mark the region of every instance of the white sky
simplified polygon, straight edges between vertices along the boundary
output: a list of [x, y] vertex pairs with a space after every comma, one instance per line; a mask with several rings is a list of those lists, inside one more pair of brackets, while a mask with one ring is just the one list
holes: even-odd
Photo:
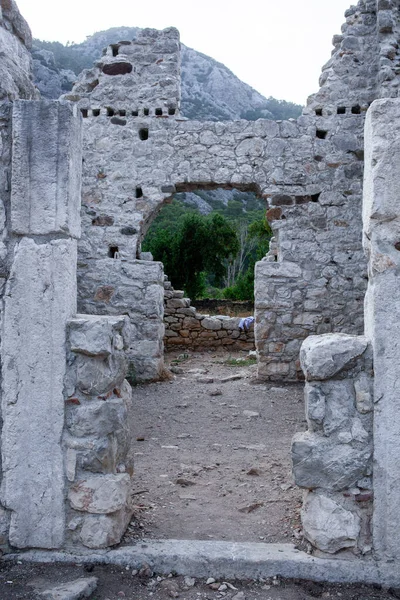
[[352, 4], [350, 0], [131, 0], [16, 0], [20, 10], [29, 23], [35, 37], [50, 41], [79, 42], [92, 33], [116, 26], [130, 26], [162, 28], [175, 25], [180, 31], [182, 43], [204, 53], [223, 63], [241, 79], [266, 96], [271, 96], [304, 104], [306, 97], [318, 89], [318, 78], [323, 64], [329, 59], [332, 48], [331, 41], [333, 34], [338, 33], [344, 20], [344, 11]]

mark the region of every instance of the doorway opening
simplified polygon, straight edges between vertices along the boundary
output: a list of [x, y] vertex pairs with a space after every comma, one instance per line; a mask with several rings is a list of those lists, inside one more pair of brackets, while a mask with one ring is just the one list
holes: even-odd
[[163, 262], [168, 278], [165, 282], [165, 363], [171, 375], [168, 381], [136, 385], [133, 397], [132, 423], [135, 469], [134, 490], [140, 494], [142, 510], [128, 531], [127, 544], [140, 537], [238, 541], [297, 542], [300, 535], [301, 492], [292, 482], [290, 448], [292, 434], [305, 429], [302, 384], [281, 386], [257, 382], [253, 322], [254, 263], [268, 252], [270, 231], [265, 219], [265, 202], [251, 189], [193, 188], [180, 191], [160, 212], [142, 242], [142, 251]]

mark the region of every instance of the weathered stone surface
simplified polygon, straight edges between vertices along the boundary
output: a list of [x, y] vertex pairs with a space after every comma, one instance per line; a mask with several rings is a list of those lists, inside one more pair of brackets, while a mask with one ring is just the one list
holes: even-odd
[[[306, 406], [308, 407], [308, 417], [311, 423], [316, 413], [318, 417], [323, 402], [324, 412], [321, 422], [324, 435], [328, 436], [341, 430], [349, 430], [351, 427], [351, 420], [355, 413], [355, 404], [354, 385], [351, 380], [343, 380], [339, 381], [326, 381], [320, 384], [308, 384], [308, 398]], [[317, 422], [320, 422], [318, 418]]]
[[317, 548], [322, 551], [333, 554], [342, 549], [356, 546], [357, 541], [360, 531], [360, 520], [358, 516], [340, 506], [339, 504], [328, 497], [319, 493], [310, 492], [305, 499], [302, 510], [302, 523], [305, 537]]
[[119, 352], [111, 355], [103, 359], [101, 358], [79, 355], [77, 356], [76, 363], [77, 388], [86, 395], [99, 395], [104, 394], [115, 388], [120, 387], [127, 373], [128, 365], [127, 360], [123, 352]]
[[125, 508], [113, 514], [107, 515], [89, 515], [85, 517], [80, 534], [81, 541], [86, 547], [94, 549], [97, 548], [105, 548], [119, 543], [130, 521], [132, 514], [132, 510]]
[[85, 578], [80, 578], [73, 581], [57, 585], [39, 593], [38, 596], [44, 600], [81, 600], [85, 598], [89, 598], [93, 594], [97, 587], [98, 581], [97, 577], [89, 577]]
[[86, 479], [78, 481], [70, 488], [68, 496], [71, 505], [75, 510], [87, 512], [95, 514], [109, 514], [114, 513], [126, 507], [128, 503], [131, 481], [128, 474], [119, 474], [115, 475], [110, 474], [102, 476], [93, 476]]
[[[373, 478], [374, 500], [373, 535], [374, 548], [380, 557], [398, 560], [400, 556], [400, 532], [399, 528], [400, 482], [398, 457], [400, 450], [400, 408], [398, 400], [399, 367], [398, 354], [400, 335], [400, 308], [398, 300], [400, 292], [400, 219], [398, 198], [400, 147], [399, 142], [400, 120], [400, 105], [398, 100], [388, 99], [374, 102], [367, 116], [366, 131], [366, 164], [363, 217], [364, 225], [364, 244], [369, 260], [369, 282], [365, 305], [365, 331], [372, 343], [374, 367], [374, 471]], [[371, 402], [367, 399], [367, 408]]]
[[99, 401], [93, 400], [80, 406], [72, 407], [67, 413], [66, 424], [71, 435], [78, 437], [91, 436], [102, 438], [118, 430], [123, 429], [127, 418], [127, 411], [125, 402], [122, 399], [115, 398]]
[[32, 36], [28, 25], [20, 13], [14, 0], [1, 0], [0, 5], [0, 46], [2, 49], [2, 58], [0, 66], [0, 100], [5, 100], [13, 101], [19, 98], [30, 99], [34, 99], [38, 97], [32, 79], [32, 60], [29, 52], [32, 42]]
[[[55, 240], [40, 244], [31, 239], [24, 238], [17, 244], [11, 274], [7, 286], [2, 339], [3, 385], [2, 411], [4, 423], [2, 434], [3, 477], [1, 491], [2, 503], [12, 511], [10, 534], [11, 544], [19, 548], [30, 547], [56, 548], [62, 545], [64, 534], [64, 469], [61, 445], [61, 435], [64, 423], [64, 401], [63, 394], [65, 370], [66, 324], [76, 310], [76, 242], [72, 240]], [[28, 438], [30, 443], [21, 443]]]
[[293, 472], [296, 484], [302, 487], [310, 489], [323, 488], [327, 490], [338, 491], [351, 487], [365, 474], [370, 462], [372, 451], [369, 446], [358, 449], [347, 444], [332, 443], [329, 439], [322, 438], [315, 434], [306, 432], [297, 434], [293, 437], [292, 450]]
[[[108, 314], [115, 315], [128, 314], [131, 324], [129, 348], [126, 354], [129, 364], [129, 369], [134, 375], [137, 381], [157, 379], [161, 374], [163, 367], [163, 344], [164, 328], [163, 324], [164, 304], [164, 292], [162, 263], [156, 262], [132, 260], [128, 253], [123, 260], [106, 258], [87, 261], [85, 268], [81, 268], [78, 278], [78, 304], [80, 312], [88, 314]], [[98, 289], [108, 287], [111, 291], [106, 297], [98, 295]], [[120, 255], [124, 255], [122, 247]]]
[[82, 141], [81, 121], [70, 106], [50, 101], [31, 102], [16, 101], [13, 108], [13, 156], [11, 206], [11, 218], [12, 230], [19, 234], [45, 234], [64, 233], [76, 238], [80, 237], [80, 219], [79, 214], [81, 190]]
[[72, 352], [79, 353], [93, 357], [107, 357], [115, 350], [122, 350], [129, 347], [130, 335], [130, 325], [128, 317], [102, 317], [91, 315], [77, 315], [74, 319], [69, 322], [69, 339]]
[[349, 362], [363, 354], [367, 347], [368, 343], [365, 337], [359, 336], [352, 336], [344, 334], [330, 334], [322, 336], [309, 336], [303, 343], [300, 354], [301, 365], [308, 381], [329, 379], [338, 373], [347, 366]]

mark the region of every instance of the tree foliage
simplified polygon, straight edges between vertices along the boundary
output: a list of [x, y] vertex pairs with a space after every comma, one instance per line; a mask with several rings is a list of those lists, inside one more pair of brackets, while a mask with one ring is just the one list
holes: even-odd
[[212, 290], [212, 296], [244, 300], [253, 299], [254, 277], [254, 263], [263, 257], [268, 250], [271, 231], [265, 217], [265, 209], [261, 208], [261, 202], [254, 197], [244, 203], [238, 197], [228, 201], [226, 205], [221, 205], [207, 216], [201, 215], [195, 208], [189, 207], [180, 200], [175, 200], [163, 209], [150, 228], [143, 244], [143, 250], [151, 252], [156, 260], [163, 262], [165, 270], [175, 288], [183, 288], [189, 297], [193, 299], [204, 296], [207, 290]]
[[[221, 283], [226, 272], [226, 261], [232, 258], [237, 252], [239, 246], [235, 230], [223, 216], [214, 213], [208, 216], [204, 216], [192, 210], [182, 214], [169, 228], [163, 228], [158, 224], [150, 234], [143, 245], [143, 249], [152, 253], [155, 259], [163, 262], [164, 268], [175, 288], [183, 288], [188, 296], [194, 299], [202, 295], [205, 289], [205, 282], [206, 273], [217, 284]], [[181, 212], [181, 208], [172, 206], [172, 212]]]

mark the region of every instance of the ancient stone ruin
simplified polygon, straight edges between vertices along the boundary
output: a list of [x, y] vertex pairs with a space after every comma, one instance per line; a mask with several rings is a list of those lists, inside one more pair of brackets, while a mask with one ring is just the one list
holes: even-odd
[[[319, 87], [298, 120], [272, 121], [195, 122], [180, 116], [180, 44], [177, 29], [143, 30], [135, 41], [115, 41], [90, 71], [84, 71], [69, 94], [54, 102], [40, 100], [31, 79], [30, 31], [13, 0], [0, 0], [0, 66], [1, 354], [2, 396], [0, 430], [1, 447], [0, 544], [2, 551], [39, 549], [87, 552], [118, 545], [131, 516], [130, 492], [132, 468], [125, 414], [133, 392], [125, 378], [128, 371], [139, 380], [156, 380], [163, 371], [164, 314], [180, 327], [188, 318], [193, 329], [217, 333], [204, 339], [224, 340], [218, 331], [236, 331], [222, 319], [203, 321], [178, 291], [165, 296], [163, 265], [141, 255], [141, 242], [153, 218], [175, 192], [222, 187], [254, 191], [265, 200], [274, 237], [269, 254], [256, 265], [255, 338], [259, 379], [293, 381], [304, 378], [308, 432], [295, 437], [292, 448], [295, 481], [306, 490], [302, 516], [305, 536], [324, 559], [324, 576], [343, 580], [398, 581], [392, 563], [400, 559], [399, 527], [400, 469], [397, 457], [400, 437], [397, 395], [399, 327], [400, 211], [398, 200], [400, 148], [398, 138], [400, 123], [399, 0], [361, 0], [347, 11], [342, 34], [334, 37], [332, 57], [323, 69]], [[316, 576], [317, 558], [290, 555], [293, 576]], [[338, 561], [326, 558], [341, 551]]]

